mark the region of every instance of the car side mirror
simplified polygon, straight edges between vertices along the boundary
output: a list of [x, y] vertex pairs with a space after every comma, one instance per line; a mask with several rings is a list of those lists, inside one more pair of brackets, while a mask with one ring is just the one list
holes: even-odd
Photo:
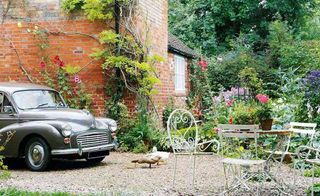
[[10, 114], [14, 113], [14, 110], [12, 106], [4, 106], [4, 113], [6, 113]]

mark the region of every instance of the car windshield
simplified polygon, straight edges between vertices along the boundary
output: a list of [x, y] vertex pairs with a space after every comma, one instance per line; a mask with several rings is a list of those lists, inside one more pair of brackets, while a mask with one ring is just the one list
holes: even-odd
[[66, 106], [60, 95], [57, 92], [49, 90], [28, 90], [24, 91], [20, 91], [16, 92], [13, 94], [13, 98], [19, 108], [23, 110], [30, 109], [44, 108], [48, 108], [55, 107], [53, 108], [62, 107], [66, 107]]

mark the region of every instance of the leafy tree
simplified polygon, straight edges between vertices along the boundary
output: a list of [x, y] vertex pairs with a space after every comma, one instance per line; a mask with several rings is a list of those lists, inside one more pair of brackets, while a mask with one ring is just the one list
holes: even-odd
[[268, 34], [269, 23], [276, 20], [286, 21], [293, 27], [298, 28], [303, 22], [306, 16], [312, 15], [317, 4], [316, 0], [281, 0], [264, 0], [260, 1], [252, 0], [241, 1], [235, 0], [170, 0], [169, 15], [169, 19], [170, 31], [187, 43], [190, 47], [197, 48], [202, 48], [202, 53], [209, 55], [216, 54], [227, 49], [230, 49], [229, 40], [238, 36], [243, 33], [248, 35], [250, 41], [254, 43], [255, 50], [263, 50], [266, 46], [265, 38]]

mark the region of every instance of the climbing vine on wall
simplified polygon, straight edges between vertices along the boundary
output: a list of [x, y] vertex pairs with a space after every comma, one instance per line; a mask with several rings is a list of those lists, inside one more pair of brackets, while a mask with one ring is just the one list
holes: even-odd
[[106, 109], [114, 111], [119, 102], [123, 100], [125, 91], [129, 91], [136, 94], [139, 99], [145, 99], [152, 104], [151, 96], [156, 93], [154, 86], [160, 82], [154, 69], [154, 65], [163, 61], [161, 57], [156, 55], [150, 56], [148, 53], [149, 49], [142, 40], [141, 36], [136, 30], [134, 13], [135, 13], [137, 1], [133, 0], [64, 0], [62, 3], [62, 7], [67, 13], [71, 13], [75, 11], [83, 11], [87, 18], [92, 21], [99, 20], [108, 21], [115, 20], [115, 31], [109, 30], [102, 31], [99, 35], [99, 40], [102, 47], [94, 52], [91, 56], [95, 59], [103, 60], [102, 68], [112, 75], [108, 82], [114, 83], [117, 88], [108, 88], [107, 91], [111, 97], [107, 103], [108, 108]]
[[[59, 55], [52, 55], [48, 50], [50, 47], [48, 36], [50, 35], [50, 31], [41, 27], [42, 26], [35, 25], [31, 28], [26, 28], [27, 32], [32, 34], [37, 42], [39, 58], [40, 60], [38, 69], [46, 84], [51, 87], [59, 91], [62, 95], [66, 101], [68, 105], [72, 108], [91, 110], [92, 103], [92, 99], [90, 94], [86, 91], [85, 85], [81, 81], [80, 77], [77, 74], [81, 71], [81, 67], [68, 64], [67, 65]], [[22, 24], [18, 22], [18, 27], [23, 28]], [[42, 81], [37, 80], [38, 84]]]

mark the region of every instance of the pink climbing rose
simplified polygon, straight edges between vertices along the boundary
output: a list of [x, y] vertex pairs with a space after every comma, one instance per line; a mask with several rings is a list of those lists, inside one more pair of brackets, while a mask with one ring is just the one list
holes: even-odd
[[39, 67], [43, 69], [47, 66], [46, 65], [44, 61], [41, 61], [39, 65], [41, 66]]
[[81, 80], [79, 76], [77, 75], [75, 75], [74, 78], [74, 82], [80, 84], [81, 82]]
[[269, 99], [267, 95], [263, 94], [259, 94], [257, 95], [256, 96], [256, 97], [259, 101], [261, 103], [268, 103]]
[[227, 107], [231, 107], [233, 105], [233, 101], [234, 100], [230, 99], [226, 101], [226, 105]]

